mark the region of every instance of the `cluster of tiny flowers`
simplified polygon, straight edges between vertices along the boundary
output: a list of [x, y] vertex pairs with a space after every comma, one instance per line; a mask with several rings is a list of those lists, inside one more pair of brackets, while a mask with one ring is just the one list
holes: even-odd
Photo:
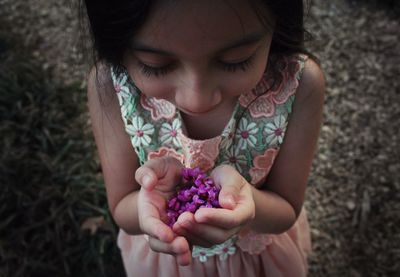
[[167, 210], [168, 224], [171, 228], [176, 221], [180, 214], [187, 211], [193, 213], [194, 213], [200, 208], [220, 208], [218, 200], [220, 189], [214, 184], [213, 180], [198, 168], [190, 169], [192, 168], [184, 168], [182, 171], [183, 183], [178, 188], [177, 192], [167, 203]]

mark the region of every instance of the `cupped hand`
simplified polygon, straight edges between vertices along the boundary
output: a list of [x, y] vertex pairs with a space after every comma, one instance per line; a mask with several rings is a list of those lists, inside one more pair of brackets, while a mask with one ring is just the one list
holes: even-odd
[[181, 236], [183, 236], [192, 244], [207, 247], [224, 242], [236, 234], [250, 221], [255, 217], [255, 205], [252, 194], [251, 186], [233, 167], [226, 165], [221, 165], [213, 170], [211, 174], [215, 184], [221, 187], [219, 197], [219, 201], [221, 208], [201, 208], [193, 214], [186, 212], [180, 215], [173, 227], [174, 232]]
[[170, 157], [164, 157], [155, 159], [148, 161], [136, 171], [135, 179], [141, 186], [138, 196], [138, 209], [140, 229], [149, 236], [149, 243], [152, 250], [169, 254], [176, 255], [179, 265], [188, 265], [191, 260], [191, 254], [189, 244], [186, 238], [175, 234], [167, 224], [166, 205], [168, 199], [174, 194], [176, 185], [181, 181], [181, 173], [184, 166], [177, 160]]

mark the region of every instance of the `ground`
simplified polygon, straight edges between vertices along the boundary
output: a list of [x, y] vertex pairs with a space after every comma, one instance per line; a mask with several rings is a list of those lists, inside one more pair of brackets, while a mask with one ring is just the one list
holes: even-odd
[[[400, 147], [399, 139], [400, 113], [398, 107], [400, 100], [400, 43], [400, 26], [399, 5], [394, 1], [357, 1], [341, 0], [331, 1], [313, 0], [305, 24], [315, 39], [307, 45], [319, 59], [327, 80], [327, 86], [323, 125], [305, 202], [310, 221], [313, 244], [313, 253], [310, 259], [310, 276], [400, 276]], [[65, 116], [62, 112], [68, 102], [70, 126], [66, 129], [41, 126], [39, 148], [54, 146], [57, 151], [40, 154], [34, 169], [26, 161], [32, 154], [29, 149], [24, 159], [18, 160], [18, 151], [11, 156], [1, 155], [2, 190], [0, 194], [0, 276], [46, 276], [57, 269], [63, 277], [79, 271], [84, 259], [93, 259], [91, 272], [96, 272], [96, 265], [102, 267], [98, 272], [121, 272], [117, 254], [114, 265], [117, 269], [109, 270], [110, 262], [104, 261], [105, 251], [115, 251], [115, 230], [106, 211], [103, 188], [93, 184], [101, 180], [91, 138], [83, 96], [74, 96], [73, 100], [63, 99], [58, 106], [49, 100], [42, 100], [46, 108], [39, 115], [29, 99], [36, 99], [34, 94], [20, 103], [15, 97], [4, 98], [11, 86], [4, 85], [5, 73], [11, 81], [18, 79], [17, 72], [35, 77], [38, 72], [45, 72], [43, 88], [49, 91], [55, 87], [60, 91], [75, 91], [84, 94], [85, 78], [91, 59], [91, 52], [83, 52], [78, 33], [79, 25], [75, 4], [70, 1], [46, 1], [0, 0], [0, 62], [12, 66], [2, 69], [0, 105], [1, 109], [2, 151], [17, 150], [17, 138], [6, 139], [4, 133], [13, 138], [12, 131], [25, 132], [22, 125], [35, 115], [39, 119], [53, 108], [58, 110], [51, 114], [51, 119]], [[13, 66], [22, 59], [7, 59], [1, 53], [12, 53], [11, 47], [1, 39], [18, 37], [18, 48], [29, 49], [27, 57], [37, 61], [27, 74], [24, 67]], [[41, 183], [49, 175], [53, 176], [47, 186], [37, 185], [34, 193], [26, 186], [15, 187], [15, 179], [26, 169], [44, 178], [26, 177], [25, 181]], [[47, 242], [39, 255], [28, 244], [36, 245], [39, 231], [47, 237], [66, 240], [69, 245]], [[54, 185], [60, 176], [51, 174], [55, 168], [61, 172], [69, 168], [72, 173], [63, 179], [63, 190], [55, 192]], [[25, 106], [33, 114], [19, 119], [20, 114], [11, 115], [12, 111], [7, 108], [17, 101], [13, 111]], [[86, 172], [77, 174], [64, 160], [75, 164], [82, 160]], [[63, 139], [71, 132], [75, 135], [62, 147], [55, 147], [57, 138]], [[93, 248], [82, 257], [76, 243]], [[84, 189], [70, 185], [88, 179]], [[51, 139], [46, 135], [47, 129], [60, 135]], [[65, 224], [59, 224], [59, 218], [66, 218], [63, 212], [71, 217]], [[39, 221], [48, 212], [53, 219]], [[69, 151], [68, 160], [59, 150]], [[88, 152], [84, 160], [80, 155], [83, 149]], [[43, 251], [56, 254], [61, 258], [54, 258], [52, 254], [44, 255]], [[28, 212], [36, 221], [31, 221], [25, 217]], [[36, 254], [41, 257], [41, 261], [33, 259]], [[74, 108], [74, 104], [81, 104], [80, 108]], [[32, 143], [30, 135], [25, 139]], [[31, 254], [23, 249], [31, 249]]]

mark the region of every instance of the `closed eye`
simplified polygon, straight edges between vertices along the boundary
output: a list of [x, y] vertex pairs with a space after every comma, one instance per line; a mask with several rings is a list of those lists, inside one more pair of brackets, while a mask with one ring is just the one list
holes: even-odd
[[[164, 76], [165, 75], [172, 71], [175, 67], [173, 63], [165, 65], [166, 66], [155, 66], [149, 65], [138, 60], [137, 62], [139, 66], [141, 72], [144, 76], [149, 77], [153, 76], [158, 77]], [[244, 60], [237, 62], [233, 62], [217, 61], [218, 65], [224, 70], [233, 73], [239, 70], [245, 71], [253, 64], [255, 53], [248, 58]]]
[[235, 72], [238, 70], [246, 71], [253, 63], [255, 54], [253, 54], [248, 58], [242, 61], [236, 62], [227, 62], [219, 61], [219, 63], [223, 69], [229, 72]]
[[138, 61], [138, 64], [140, 68], [141, 73], [146, 76], [148, 77], [152, 76], [159, 77], [165, 75], [170, 72], [173, 68], [173, 64], [169, 64], [164, 66], [154, 67], [156, 66], [151, 66], [140, 61]]

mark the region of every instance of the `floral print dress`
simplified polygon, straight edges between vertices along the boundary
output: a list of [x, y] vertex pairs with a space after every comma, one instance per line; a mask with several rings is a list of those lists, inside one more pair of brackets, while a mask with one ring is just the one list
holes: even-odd
[[[221, 164], [230, 164], [253, 186], [260, 187], [266, 178], [282, 143], [291, 113], [295, 95], [307, 57], [303, 55], [293, 55], [282, 59], [277, 63], [278, 75], [273, 76], [267, 71], [254, 89], [243, 93], [239, 98], [232, 114], [221, 135], [206, 140], [195, 140], [188, 137], [183, 120], [178, 109], [168, 101], [144, 96], [135, 85], [126, 71], [117, 74], [115, 70], [111, 68], [112, 79], [121, 109], [121, 113], [125, 128], [141, 164], [150, 159], [165, 156], [172, 156], [179, 160], [187, 167], [199, 167], [204, 171], [209, 171]], [[193, 261], [191, 265], [186, 267], [178, 266], [173, 256], [155, 252], [150, 249], [145, 235], [131, 236], [120, 230], [118, 242], [128, 276], [305, 276], [307, 271], [306, 256], [310, 249], [310, 240], [307, 220], [304, 209], [296, 223], [289, 231], [279, 235], [261, 234], [245, 231], [223, 243], [209, 248], [194, 246], [192, 251]]]

